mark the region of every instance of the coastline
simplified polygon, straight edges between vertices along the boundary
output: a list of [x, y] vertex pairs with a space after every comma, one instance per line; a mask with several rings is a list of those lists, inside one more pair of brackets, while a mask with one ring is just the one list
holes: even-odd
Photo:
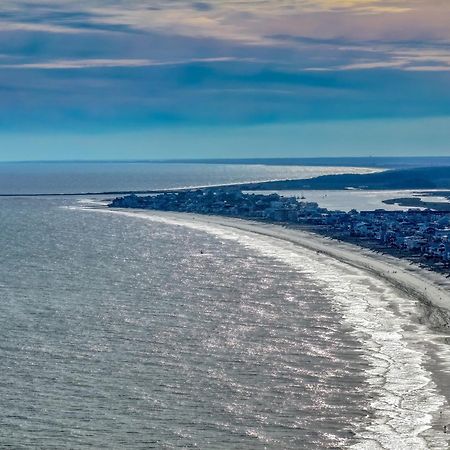
[[[447, 448], [449, 440], [443, 426], [450, 423], [450, 416], [447, 373], [449, 369], [448, 354], [444, 340], [450, 327], [450, 296], [449, 281], [441, 276], [404, 261], [368, 250], [353, 244], [342, 242], [293, 227], [278, 224], [210, 215], [124, 208], [107, 208], [98, 204], [86, 208], [178, 226], [187, 227], [232, 239], [244, 237], [242, 243], [251, 246], [261, 238], [263, 254], [280, 254], [281, 260], [293, 257], [292, 264], [295, 268], [298, 255], [303, 255], [323, 283], [330, 284], [330, 294], [339, 310], [344, 313], [344, 322], [351, 326], [361, 342], [361, 348], [368, 365], [366, 372], [371, 394], [368, 398], [375, 415], [372, 421], [356, 435], [363, 441], [375, 441], [387, 448]], [[388, 304], [394, 309], [406, 307], [403, 323], [398, 321]], [[263, 248], [269, 242], [269, 253]], [[353, 282], [356, 290], [351, 294]], [[353, 448], [365, 448], [356, 444]]]
[[[427, 307], [427, 318], [433, 327], [444, 329], [450, 329], [450, 280], [437, 273], [429, 271], [406, 260], [384, 254], [380, 254], [362, 246], [336, 240], [310, 231], [306, 231], [296, 227], [229, 217], [173, 212], [132, 209], [133, 213], [156, 218], [165, 218], [182, 223], [186, 219], [201, 223], [215, 225], [248, 232], [283, 240], [317, 253], [318, 258], [331, 258], [348, 265], [368, 272], [386, 281], [393, 287], [418, 300]], [[129, 213], [130, 209], [107, 209], [109, 210]]]

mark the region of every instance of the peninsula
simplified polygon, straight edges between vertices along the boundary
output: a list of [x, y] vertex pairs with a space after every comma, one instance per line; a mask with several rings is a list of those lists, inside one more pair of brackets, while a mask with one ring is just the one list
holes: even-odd
[[437, 167], [421, 167], [394, 169], [386, 170], [373, 173], [361, 174], [347, 174], [325, 175], [309, 179], [302, 179], [282, 180], [242, 184], [240, 189], [247, 190], [334, 190], [352, 189], [375, 190], [400, 190], [423, 189], [427, 190], [436, 189], [450, 190], [450, 166], [439, 166]]

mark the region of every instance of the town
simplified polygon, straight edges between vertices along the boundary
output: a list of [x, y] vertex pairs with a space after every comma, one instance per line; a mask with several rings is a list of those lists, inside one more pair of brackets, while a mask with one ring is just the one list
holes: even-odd
[[383, 209], [377, 209], [373, 211], [333, 211], [321, 207], [316, 203], [302, 201], [294, 197], [284, 197], [274, 193], [268, 195], [242, 192], [239, 188], [208, 188], [165, 193], [147, 196], [138, 196], [134, 194], [114, 199], [108, 206], [114, 208], [134, 208], [227, 216], [293, 225], [335, 238], [354, 243], [401, 257], [406, 257], [433, 270], [441, 272], [450, 277], [450, 216], [448, 212], [418, 209], [387, 211]]

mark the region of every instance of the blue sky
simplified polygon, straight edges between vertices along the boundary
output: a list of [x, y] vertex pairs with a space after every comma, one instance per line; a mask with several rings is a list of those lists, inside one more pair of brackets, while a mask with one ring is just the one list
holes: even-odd
[[171, 0], [107, 0], [81, 1], [57, 0], [2, 0], [0, 11], [0, 159], [94, 159], [354, 155], [450, 155], [450, 3], [445, 0], [256, 0], [203, 1]]

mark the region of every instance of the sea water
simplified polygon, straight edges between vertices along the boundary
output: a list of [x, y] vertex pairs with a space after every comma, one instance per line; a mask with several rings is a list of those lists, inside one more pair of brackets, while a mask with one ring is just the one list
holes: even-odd
[[17, 198], [0, 199], [1, 240], [0, 245], [0, 448], [26, 449], [95, 448], [234, 448], [238, 449], [269, 448], [447, 448], [443, 425], [449, 411], [441, 381], [447, 369], [445, 336], [422, 323], [420, 305], [372, 276], [279, 240], [185, 219], [150, 218], [139, 212], [120, 213], [91, 209], [80, 198]]
[[112, 162], [46, 162], [0, 163], [0, 194], [72, 193], [151, 190], [202, 186], [285, 179], [308, 178], [323, 175], [345, 173], [369, 173], [380, 169], [341, 167], [322, 167], [222, 164], [194, 164], [131, 162]]

